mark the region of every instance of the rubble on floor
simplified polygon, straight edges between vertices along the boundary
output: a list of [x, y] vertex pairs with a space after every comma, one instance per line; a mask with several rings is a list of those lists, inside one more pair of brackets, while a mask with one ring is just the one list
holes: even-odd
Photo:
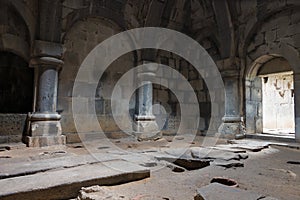
[[77, 200], [130, 200], [130, 199], [122, 195], [117, 194], [109, 189], [110, 188], [97, 185], [96, 186], [86, 187], [82, 187], [79, 192], [79, 194], [77, 198]]
[[[268, 146], [275, 145], [285, 146], [285, 144], [251, 140], [245, 140], [231, 140], [229, 144], [219, 144], [207, 147], [195, 146], [184, 148], [178, 147], [169, 147], [164, 140], [157, 141], [152, 147], [148, 142], [146, 148], [135, 147], [134, 144], [129, 144], [133, 147], [129, 149], [115, 149], [102, 144], [99, 147], [99, 141], [94, 143], [95, 151], [91, 154], [85, 151], [82, 144], [78, 144], [68, 147], [33, 149], [3, 148], [0, 154], [0, 195], [0, 199], [38, 199], [42, 196], [46, 199], [74, 198], [78, 196], [78, 199], [103, 199], [104, 195], [108, 199], [115, 199], [126, 200], [129, 196], [124, 196], [116, 193], [103, 185], [111, 185], [144, 179], [150, 177], [150, 173], [161, 168], [166, 167], [165, 172], [168, 171], [175, 176], [182, 172], [183, 176], [190, 174], [194, 170], [205, 168], [208, 170], [218, 170], [222, 168], [225, 170], [232, 171], [239, 167], [244, 167], [245, 160], [263, 150], [267, 152], [273, 149]], [[198, 190], [198, 197], [208, 195], [209, 190], [219, 190], [225, 194], [232, 195], [234, 192], [237, 196], [231, 199], [239, 199], [239, 194], [247, 195], [252, 198], [271, 199], [271, 197], [266, 198], [255, 193], [236, 188], [225, 189], [225, 186], [215, 186], [217, 180], [212, 183]], [[281, 177], [291, 181], [298, 179], [297, 171], [294, 172], [281, 166], [277, 168], [265, 168], [264, 174], [267, 176], [274, 173]], [[142, 193], [130, 198], [136, 200], [144, 200], [149, 199], [154, 200], [167, 199], [172, 200], [171, 195], [167, 197], [151, 195]], [[299, 163], [296, 157], [292, 157], [283, 162], [291, 167]], [[20, 152], [26, 150], [27, 158], [10, 152]], [[128, 146], [126, 142], [119, 140], [118, 144]], [[210, 198], [203, 197], [205, 200]], [[15, 145], [17, 148], [21, 145]], [[29, 155], [28, 152], [34, 152]], [[226, 199], [225, 196], [220, 199]], [[215, 176], [223, 175], [219, 174]]]

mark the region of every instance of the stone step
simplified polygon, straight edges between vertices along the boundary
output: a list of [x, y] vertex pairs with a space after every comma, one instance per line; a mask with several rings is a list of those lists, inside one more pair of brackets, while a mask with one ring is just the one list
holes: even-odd
[[146, 178], [150, 176], [150, 171], [144, 167], [122, 160], [112, 160], [94, 164], [90, 164], [69, 168], [50, 171], [24, 176], [4, 179], [0, 180], [0, 200], [16, 200], [18, 199], [27, 200], [44, 199], [42, 200], [59, 199], [68, 199], [76, 197], [81, 187], [86, 187], [94, 185], [114, 185], [142, 179]]

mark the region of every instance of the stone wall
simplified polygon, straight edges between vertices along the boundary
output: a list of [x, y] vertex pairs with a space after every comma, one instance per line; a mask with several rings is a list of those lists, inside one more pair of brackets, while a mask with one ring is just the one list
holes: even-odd
[[[262, 87], [260, 79], [253, 77], [249, 78], [253, 64], [263, 65], [267, 60], [260, 59], [269, 54], [279, 57], [285, 57], [295, 75], [295, 92], [296, 116], [300, 125], [299, 117], [300, 113], [297, 107], [300, 98], [298, 93], [300, 65], [299, 57], [300, 43], [300, 28], [299, 0], [290, 0], [260, 1], [256, 0], [242, 1], [208, 1], [204, 0], [194, 1], [172, 0], [168, 1], [134, 0], [123, 1], [105, 0], [94, 1], [86, 0], [70, 0], [58, 1], [50, 8], [52, 12], [42, 12], [50, 3], [42, 0], [38, 5], [35, 0], [13, 1], [0, 1], [0, 51], [13, 53], [24, 59], [26, 63], [34, 56], [30, 49], [34, 49], [35, 40], [43, 40], [56, 45], [63, 44], [65, 50], [63, 58], [64, 64], [59, 74], [58, 95], [58, 105], [57, 109], [62, 115], [62, 128], [64, 133], [76, 133], [73, 119], [72, 110], [72, 91], [76, 75], [83, 60], [94, 47], [110, 36], [125, 30], [146, 26], [154, 26], [172, 29], [188, 35], [197, 41], [206, 50], [216, 63], [223, 75], [233, 72], [237, 76], [238, 86], [234, 91], [233, 99], [238, 99], [232, 110], [240, 112], [235, 114], [246, 118], [248, 132], [260, 132], [262, 125]], [[107, 69], [99, 82], [92, 71], [85, 71], [86, 80], [79, 80], [83, 93], [82, 102], [95, 102], [95, 108], [87, 107], [83, 108], [86, 131], [97, 131], [97, 126], [89, 123], [91, 109], [96, 110], [97, 116], [104, 130], [108, 132], [116, 132], [120, 130], [112, 118], [112, 110], [118, 108], [111, 108], [111, 93], [116, 83], [122, 75], [138, 63], [136, 51], [119, 58]], [[168, 65], [177, 70], [186, 78], [192, 86], [198, 98], [200, 110], [200, 118], [199, 130], [206, 130], [213, 121], [212, 127], [216, 130], [220, 123], [210, 119], [221, 117], [224, 113], [224, 105], [214, 106], [215, 110], [211, 111], [213, 100], [225, 98], [217, 91], [208, 91], [201, 75], [196, 72], [193, 67], [177, 56], [167, 52], [160, 51], [156, 61]], [[154, 85], [154, 102], [165, 107], [166, 113], [159, 112], [154, 114], [167, 116], [167, 121], [159, 125], [165, 130], [176, 131], [180, 120], [180, 115], [178, 101], [170, 90], [160, 85]], [[14, 108], [21, 106], [19, 96], [31, 96], [30, 91], [25, 89], [12, 95], [17, 99], [10, 100], [15, 104]], [[97, 90], [94, 97], [89, 97], [84, 94], [94, 83], [98, 84]], [[133, 116], [135, 104], [134, 95], [130, 104], [129, 115]], [[16, 113], [33, 111], [26, 99], [26, 110], [17, 109]], [[26, 72], [17, 73], [17, 67], [14, 71], [19, 81], [25, 77]], [[180, 83], [176, 83], [176, 78], [170, 73], [171, 82], [167, 84], [174, 84], [180, 89]], [[3, 81], [8, 78], [8, 72], [2, 69], [0, 73]], [[3, 102], [2, 110], [12, 107], [10, 103]], [[30, 88], [33, 77], [23, 86]], [[127, 91], [122, 88], [116, 88], [121, 91], [120, 96]], [[97, 63], [89, 63], [97, 70]], [[157, 11], [155, 5], [160, 5], [160, 11]], [[3, 110], [7, 114], [11, 111]]]
[[[198, 101], [200, 113], [199, 125], [198, 126], [198, 131], [203, 131], [207, 130], [210, 122], [211, 112], [211, 106], [209, 93], [205, 83], [203, 79], [196, 69], [185, 60], [176, 55], [169, 52], [159, 51], [159, 63], [166, 65], [172, 68], [180, 73], [189, 83], [193, 89], [193, 92], [196, 96]], [[168, 88], [165, 87], [164, 86], [155, 84], [153, 94], [154, 92], [154, 104], [159, 104], [164, 107], [166, 113], [157, 113], [157, 118], [161, 119], [160, 114], [166, 115], [166, 119], [165, 124], [161, 127], [163, 131], [170, 132], [176, 132], [181, 120], [180, 104], [177, 99], [173, 92], [169, 88], [174, 88], [176, 88], [180, 94], [182, 94], [184, 97], [183, 103], [187, 104], [191, 103], [190, 99], [192, 94], [188, 92], [181, 89], [183, 83], [180, 81], [178, 81], [178, 75], [174, 73], [169, 74], [169, 73], [162, 71], [163, 75], [157, 74], [160, 79], [161, 83], [167, 84]], [[192, 120], [198, 120], [197, 118]], [[160, 124], [159, 120], [157, 123]]]
[[2, 114], [1, 112], [0, 117], [0, 143], [6, 143], [21, 142], [23, 135], [26, 131], [26, 124], [27, 114]]
[[292, 9], [288, 11], [283, 11], [276, 14], [264, 21], [260, 27], [255, 34], [254, 34], [250, 44], [247, 48], [247, 65], [251, 65], [255, 60], [261, 56], [271, 53], [277, 50], [279, 44], [286, 44], [291, 47], [289, 51], [300, 51], [300, 43], [299, 45], [300, 37], [300, 15], [297, 9]]
[[[72, 93], [75, 79], [79, 68], [81, 64], [90, 51], [100, 43], [109, 37], [121, 31], [120, 28], [112, 22], [97, 18], [89, 18], [79, 22], [66, 34], [64, 45], [66, 49], [64, 60], [65, 63], [59, 76], [58, 105], [58, 110], [61, 110], [62, 118], [61, 122], [63, 131], [65, 133], [73, 133], [77, 132], [76, 128], [74, 124], [72, 109]], [[101, 78], [94, 75], [96, 70], [101, 70], [101, 66], [97, 66], [97, 63], [90, 63], [95, 71], [84, 71], [85, 80], [78, 80], [80, 89], [82, 89], [82, 101], [87, 102], [95, 101], [95, 108], [89, 107], [83, 108], [82, 113], [83, 113], [82, 117], [86, 118], [86, 123], [83, 125], [85, 132], [98, 132], [98, 124], [91, 124], [89, 119], [91, 118], [92, 109], [95, 109], [97, 115], [103, 131], [108, 132], [115, 132], [119, 131], [119, 127], [115, 123], [112, 117], [111, 96], [113, 90], [116, 83], [124, 73], [134, 66], [134, 59], [132, 54], [126, 54], [115, 60], [103, 74]], [[93, 84], [98, 84], [95, 96], [87, 96], [86, 92], [91, 88]], [[126, 92], [126, 90], [121, 90], [122, 92]], [[134, 108], [134, 105], [130, 106]]]

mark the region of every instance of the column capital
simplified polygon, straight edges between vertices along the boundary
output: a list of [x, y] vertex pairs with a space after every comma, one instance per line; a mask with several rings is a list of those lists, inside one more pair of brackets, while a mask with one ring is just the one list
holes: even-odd
[[61, 43], [57, 43], [45, 41], [39, 40], [35, 40], [34, 43], [33, 48], [31, 53], [31, 57], [51, 57], [59, 59], [62, 59], [64, 51], [63, 49], [63, 45]]
[[47, 65], [45, 66], [53, 66], [58, 68], [63, 67], [61, 66], [65, 63], [61, 60], [53, 57], [34, 57], [30, 59], [29, 66], [31, 67], [35, 67], [43, 65], [43, 66]]
[[51, 66], [60, 67], [65, 63], [62, 61], [63, 53], [63, 44], [51, 42], [39, 40], [35, 40], [31, 54], [31, 58], [30, 61], [29, 66], [34, 67], [42, 65], [46, 65]]
[[230, 69], [232, 70], [225, 70], [221, 71], [221, 76], [224, 78], [238, 78], [240, 74], [240, 71], [235, 69]]

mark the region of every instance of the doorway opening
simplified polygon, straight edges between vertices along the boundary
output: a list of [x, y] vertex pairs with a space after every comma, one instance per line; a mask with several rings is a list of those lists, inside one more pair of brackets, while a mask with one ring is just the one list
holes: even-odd
[[293, 71], [280, 73], [264, 75], [262, 78], [263, 112], [263, 133], [272, 134], [288, 135], [295, 133], [294, 106], [294, 94]]
[[246, 79], [246, 127], [247, 133], [259, 133], [270, 134], [278, 136], [290, 136], [294, 137], [295, 131], [295, 114], [294, 91], [294, 80], [293, 71], [287, 60], [280, 56], [276, 55], [267, 55], [261, 57], [254, 62], [250, 69]]

